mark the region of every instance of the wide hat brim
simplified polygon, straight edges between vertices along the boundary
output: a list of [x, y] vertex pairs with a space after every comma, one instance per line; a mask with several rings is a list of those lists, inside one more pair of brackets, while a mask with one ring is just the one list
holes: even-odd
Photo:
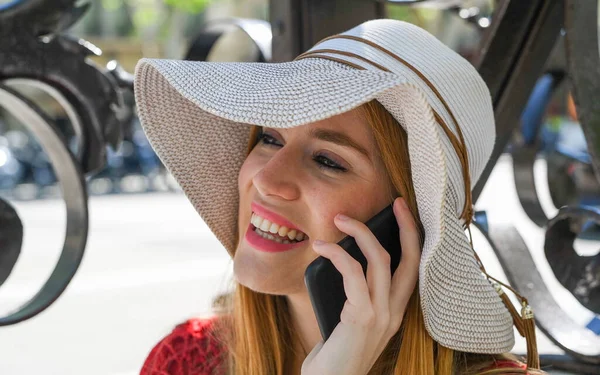
[[135, 92], [140, 120], [152, 146], [198, 212], [229, 253], [233, 254], [238, 232], [238, 174], [246, 155], [250, 125], [278, 128], [289, 128], [314, 122], [348, 111], [374, 99], [379, 101], [398, 121], [407, 133], [412, 175], [420, 217], [426, 231], [419, 278], [420, 294], [426, 327], [433, 339], [451, 349], [479, 353], [501, 353], [509, 351], [514, 345], [512, 318], [493, 287], [482, 275], [459, 218], [460, 190], [451, 175], [456, 169], [456, 155], [434, 116], [436, 104], [413, 76], [398, 71], [358, 70], [337, 62], [317, 57], [286, 63], [214, 63], [151, 59], [142, 59], [135, 69]]

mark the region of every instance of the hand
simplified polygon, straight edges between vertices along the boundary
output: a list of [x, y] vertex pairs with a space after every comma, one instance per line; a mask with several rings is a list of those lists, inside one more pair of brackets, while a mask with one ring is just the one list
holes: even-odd
[[366, 277], [363, 272], [361, 265], [336, 243], [316, 242], [313, 249], [320, 255], [330, 260], [343, 277], [344, 288], [347, 298], [340, 317], [341, 320], [325, 343], [321, 342], [309, 353], [302, 366], [302, 375], [331, 375], [335, 374], [356, 375], [367, 374], [390, 340], [399, 330], [406, 307], [416, 285], [421, 252], [419, 239], [414, 220], [408, 208], [403, 205], [403, 198], [397, 198], [394, 202], [394, 211], [400, 230], [400, 240], [402, 248], [401, 261], [393, 277], [390, 272], [390, 256], [365, 224], [357, 220], [339, 215], [335, 219], [335, 225], [343, 232], [353, 237], [368, 261]]

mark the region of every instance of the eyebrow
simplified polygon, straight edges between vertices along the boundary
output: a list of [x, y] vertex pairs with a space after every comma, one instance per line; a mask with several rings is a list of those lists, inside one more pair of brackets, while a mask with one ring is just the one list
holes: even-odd
[[341, 146], [353, 148], [357, 151], [362, 154], [370, 160], [370, 157], [368, 151], [348, 136], [342, 133], [334, 131], [322, 129], [312, 129], [310, 132], [310, 136], [324, 141], [331, 142], [337, 144]]

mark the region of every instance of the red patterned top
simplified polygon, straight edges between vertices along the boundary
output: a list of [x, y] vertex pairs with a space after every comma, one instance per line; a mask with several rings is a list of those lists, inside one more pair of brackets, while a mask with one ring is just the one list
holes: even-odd
[[186, 322], [175, 327], [171, 333], [163, 339], [152, 349], [141, 370], [140, 375], [225, 375], [223, 351], [219, 343], [210, 335], [215, 322], [215, 318], [208, 319], [191, 319]]
[[[141, 370], [140, 375], [225, 375], [223, 348], [210, 334], [216, 318], [208, 319], [192, 319], [178, 326], [152, 349]], [[509, 360], [499, 360], [491, 369], [505, 368], [526, 369], [526, 364]]]
[[[489, 368], [489, 370], [496, 369], [504, 368], [508, 369], [512, 368], [513, 369], [519, 369], [526, 370], [527, 368], [526, 364], [523, 363], [510, 360], [497, 360], [494, 365]], [[510, 374], [508, 371], [505, 373]]]

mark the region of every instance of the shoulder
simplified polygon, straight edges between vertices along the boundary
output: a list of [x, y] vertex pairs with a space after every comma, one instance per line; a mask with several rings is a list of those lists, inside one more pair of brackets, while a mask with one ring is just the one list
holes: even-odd
[[184, 375], [212, 375], [221, 374], [218, 370], [223, 363], [223, 351], [220, 344], [213, 335], [217, 317], [205, 319], [191, 319], [177, 326], [151, 350], [141, 370], [140, 375]]

